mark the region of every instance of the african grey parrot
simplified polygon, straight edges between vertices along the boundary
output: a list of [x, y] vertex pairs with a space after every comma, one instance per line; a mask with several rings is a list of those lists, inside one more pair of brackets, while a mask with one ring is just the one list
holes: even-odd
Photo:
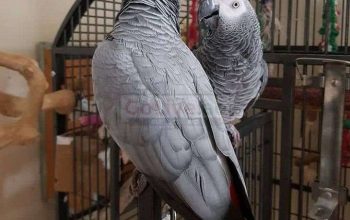
[[181, 39], [178, 26], [179, 6], [178, 0], [128, 0], [118, 15], [114, 30], [98, 46], [95, 52], [92, 63], [94, 96], [103, 122], [111, 136], [122, 149], [126, 152], [138, 170], [144, 174], [156, 189], [165, 189], [172, 197], [189, 207], [201, 218], [206, 220], [233, 219], [254, 219], [247, 194], [242, 173], [236, 156], [229, 138], [212, 89], [208, 78], [198, 60]]
[[237, 145], [240, 141], [240, 136], [233, 123], [237, 119], [242, 118], [244, 111], [252, 105], [263, 91], [267, 82], [268, 76], [268, 70], [266, 62], [263, 59], [263, 54], [259, 23], [255, 12], [248, 0], [201, 0], [198, 13], [200, 25], [202, 32], [202, 39], [200, 47], [194, 52], [207, 74], [212, 85], [218, 104], [221, 113], [228, 131], [233, 137]]

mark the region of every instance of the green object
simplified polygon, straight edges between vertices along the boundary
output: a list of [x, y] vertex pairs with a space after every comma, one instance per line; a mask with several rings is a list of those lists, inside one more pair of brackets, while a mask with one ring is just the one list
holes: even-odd
[[336, 9], [336, 0], [328, 0], [329, 4], [329, 14], [330, 12], [329, 19], [330, 24], [327, 24], [327, 9], [326, 11], [327, 4], [325, 4], [323, 12], [322, 19], [323, 19], [322, 26], [319, 31], [319, 32], [321, 35], [325, 35], [326, 33], [327, 25], [330, 25], [328, 40], [329, 44], [331, 47], [331, 52], [336, 52], [338, 49], [337, 42], [336, 44], [336, 39], [339, 34], [339, 31], [337, 31], [336, 24], [337, 20]]
[[347, 119], [343, 121], [343, 127], [347, 129], [350, 129], [350, 119]]

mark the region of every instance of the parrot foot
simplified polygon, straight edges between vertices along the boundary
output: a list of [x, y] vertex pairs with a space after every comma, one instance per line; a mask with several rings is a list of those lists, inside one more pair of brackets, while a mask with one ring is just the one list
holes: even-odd
[[235, 148], [240, 146], [241, 144], [241, 139], [240, 134], [239, 132], [233, 124], [229, 123], [227, 123], [226, 126], [226, 128], [230, 137], [231, 141], [233, 144]]
[[147, 182], [146, 178], [142, 173], [135, 169], [133, 172], [132, 177], [132, 182], [130, 186], [129, 187], [130, 194], [134, 196], [134, 197], [138, 197], [145, 189], [147, 186]]

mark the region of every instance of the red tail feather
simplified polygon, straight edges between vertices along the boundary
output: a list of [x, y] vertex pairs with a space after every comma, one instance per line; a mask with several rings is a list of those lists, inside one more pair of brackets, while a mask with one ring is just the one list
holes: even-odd
[[241, 208], [240, 205], [239, 199], [234, 185], [231, 182], [230, 187], [230, 194], [231, 200], [233, 204], [233, 206], [238, 208], [239, 209]]

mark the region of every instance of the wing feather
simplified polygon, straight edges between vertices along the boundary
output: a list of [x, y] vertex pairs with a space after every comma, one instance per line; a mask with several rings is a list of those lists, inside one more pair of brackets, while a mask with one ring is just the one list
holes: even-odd
[[[149, 176], [169, 183], [169, 187], [178, 190], [178, 195], [183, 198], [196, 211], [207, 208], [206, 215], [212, 215], [225, 212], [229, 198], [228, 187], [230, 178], [217, 151], [230, 158], [236, 167], [243, 185], [244, 181], [231, 143], [213, 93], [212, 88], [206, 75], [198, 61], [182, 42], [175, 44], [173, 48], [162, 55], [157, 51], [146, 53], [135, 46], [123, 43], [105, 42], [97, 48], [93, 61], [93, 77], [96, 100], [102, 119], [113, 138], [128, 154], [139, 170]], [[183, 194], [189, 191], [193, 191], [190, 196]]]

